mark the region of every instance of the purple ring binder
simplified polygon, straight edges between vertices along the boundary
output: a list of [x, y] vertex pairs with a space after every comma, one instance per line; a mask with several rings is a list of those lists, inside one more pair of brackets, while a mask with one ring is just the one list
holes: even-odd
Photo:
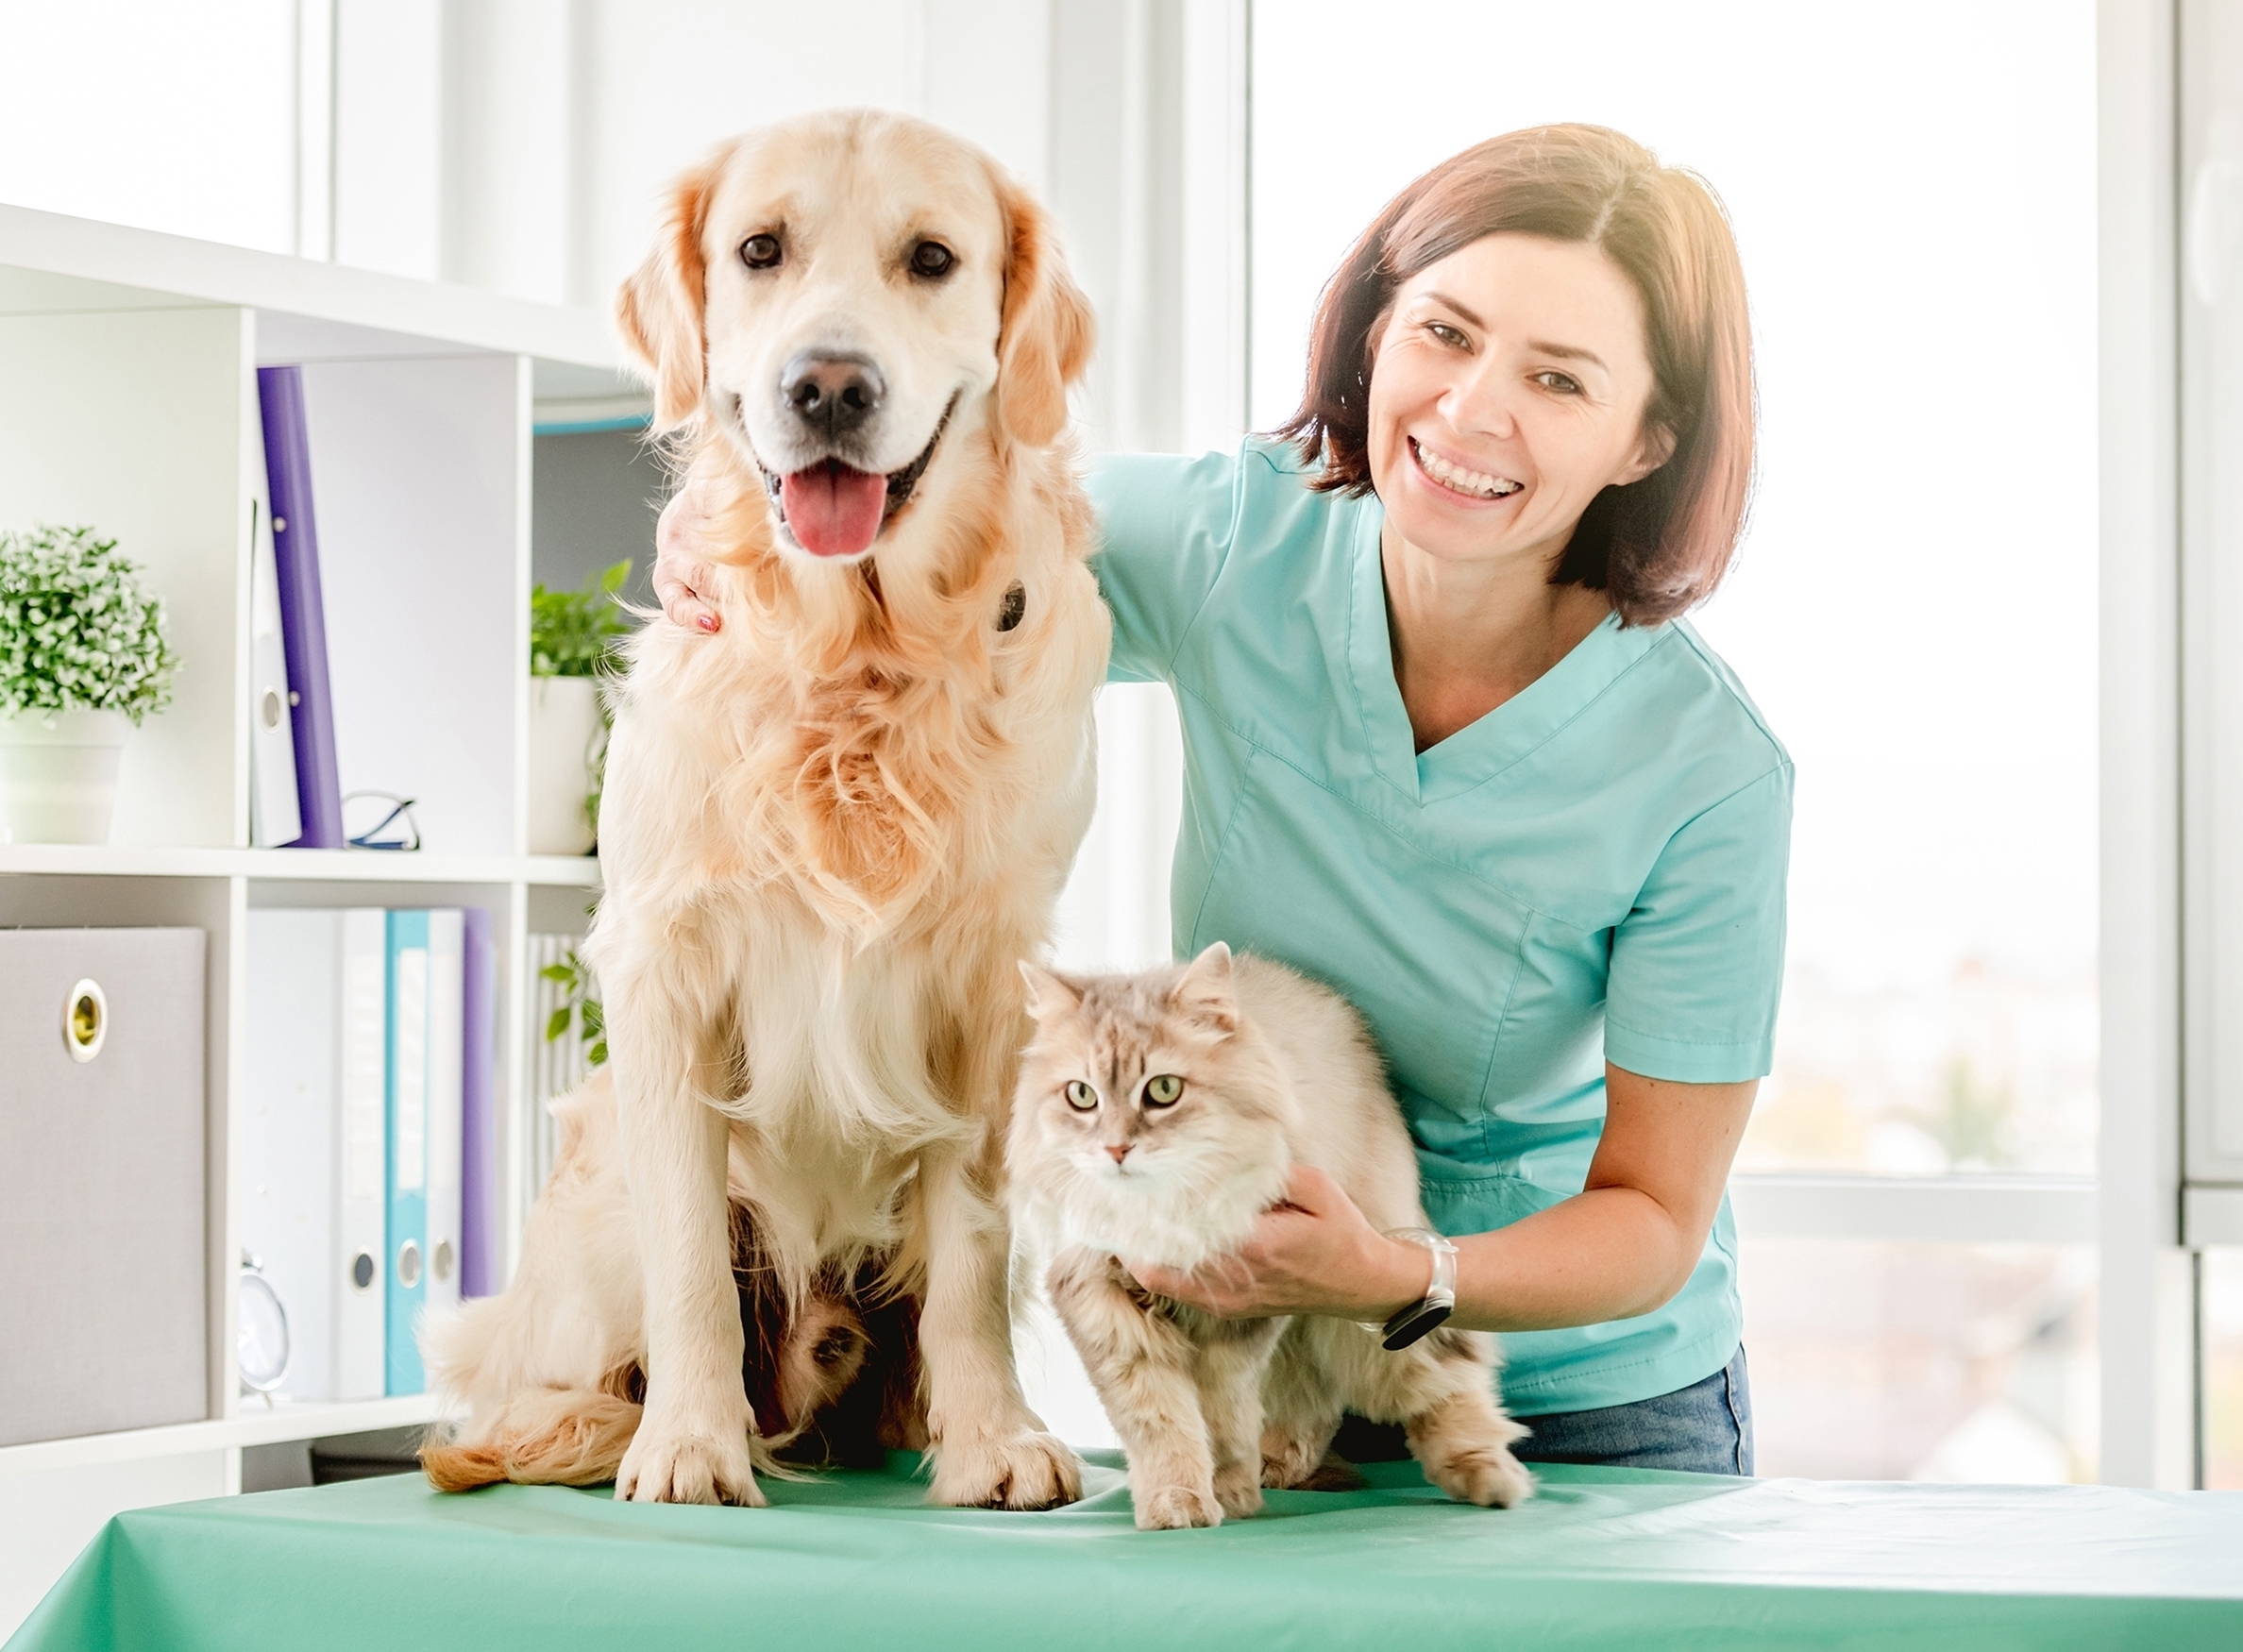
[[339, 849], [346, 847], [329, 681], [306, 417], [300, 366], [287, 365], [258, 369], [287, 679], [294, 699], [293, 730], [302, 834], [287, 847]]

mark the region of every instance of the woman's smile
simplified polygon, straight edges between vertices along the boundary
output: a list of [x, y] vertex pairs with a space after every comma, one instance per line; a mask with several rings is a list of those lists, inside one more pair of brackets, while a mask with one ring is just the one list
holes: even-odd
[[1492, 472], [1472, 468], [1441, 453], [1413, 434], [1405, 439], [1421, 473], [1442, 490], [1477, 503], [1498, 503], [1524, 492], [1526, 483]]

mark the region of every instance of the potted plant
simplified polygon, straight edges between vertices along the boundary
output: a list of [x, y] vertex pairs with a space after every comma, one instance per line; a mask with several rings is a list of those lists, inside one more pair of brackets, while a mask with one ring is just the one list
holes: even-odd
[[632, 565], [627, 559], [613, 565], [573, 592], [534, 585], [531, 598], [531, 680], [527, 848], [533, 853], [584, 854], [594, 848], [607, 716], [599, 696], [600, 681], [620, 669], [618, 646], [631, 630], [616, 598]]
[[138, 567], [90, 528], [43, 528], [0, 533], [0, 842], [107, 843], [110, 834], [122, 748], [142, 718], [168, 703], [177, 662], [166, 640], [162, 604], [142, 583]]

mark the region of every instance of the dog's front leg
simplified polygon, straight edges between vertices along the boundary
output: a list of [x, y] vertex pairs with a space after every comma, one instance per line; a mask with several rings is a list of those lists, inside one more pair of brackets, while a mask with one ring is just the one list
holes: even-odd
[[919, 1336], [929, 1397], [928, 1424], [935, 1461], [932, 1500], [955, 1506], [1040, 1509], [1075, 1501], [1081, 1496], [1081, 1461], [1029, 1410], [1019, 1386], [1011, 1344], [1008, 1225], [1001, 1209], [956, 1152], [931, 1154], [922, 1165], [920, 1192], [927, 1250], [927, 1282]]
[[685, 995], [676, 983], [649, 982], [610, 991], [610, 1036], [624, 1159], [644, 1272], [646, 1398], [642, 1419], [618, 1472], [616, 1495], [623, 1500], [762, 1505], [765, 1500], [754, 1480], [749, 1441], [754, 1424], [742, 1381], [743, 1335], [731, 1267], [726, 1168], [728, 1120], [712, 1106], [701, 1076], [709, 1061]]

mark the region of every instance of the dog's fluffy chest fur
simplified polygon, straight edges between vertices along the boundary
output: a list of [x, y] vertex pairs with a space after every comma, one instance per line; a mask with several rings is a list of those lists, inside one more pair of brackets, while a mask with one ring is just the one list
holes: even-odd
[[[611, 1042], [620, 1061], [666, 977], [706, 1005], [699, 1088], [732, 1121], [734, 1193], [757, 1206], [783, 1260], [804, 1267], [895, 1243], [920, 1156], [946, 1146], [975, 1155], [999, 1117], [1024, 1027], [1014, 959], [1035, 953], [1094, 799], [1092, 693], [1104, 671], [1107, 620], [1083, 559], [1087, 526], [1060, 472], [1048, 487], [1017, 488], [1008, 517], [970, 523], [1000, 547], [953, 596], [896, 573], [779, 567], [775, 558], [721, 571], [725, 630], [704, 637], [656, 622], [639, 642], [609, 752], [601, 855], [608, 889], [589, 949], [596, 969], [636, 984], [634, 1005], [611, 1005]], [[1000, 628], [1013, 582], [1026, 598], [1017, 625]]]

